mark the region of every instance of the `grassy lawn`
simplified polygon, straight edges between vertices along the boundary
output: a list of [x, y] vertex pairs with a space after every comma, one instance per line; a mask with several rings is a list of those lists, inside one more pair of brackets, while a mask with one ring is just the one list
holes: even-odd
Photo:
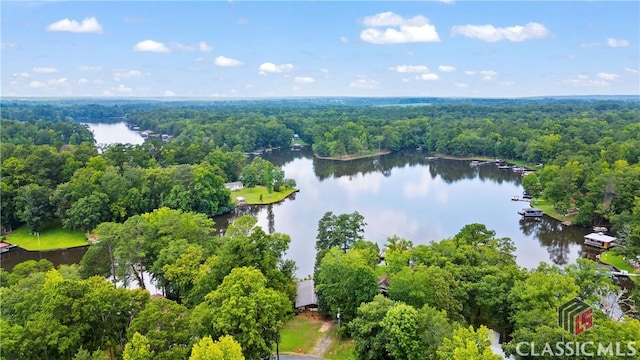
[[293, 140], [291, 141], [291, 145], [295, 145], [308, 146], [309, 144], [304, 141], [300, 139], [296, 139], [298, 140]]
[[541, 198], [536, 198], [531, 202], [531, 206], [542, 210], [547, 215], [557, 220], [562, 221], [567, 221], [572, 223], [576, 215], [565, 216], [564, 214], [557, 213], [554, 208], [553, 204]]
[[244, 188], [240, 190], [231, 192], [231, 196], [233, 201], [237, 203], [237, 197], [244, 197], [247, 204], [269, 204], [278, 202], [283, 200], [293, 193], [299, 190], [292, 188], [287, 188], [286, 190], [279, 192], [273, 192], [269, 194], [265, 186], [258, 186], [254, 188]]
[[631, 265], [624, 260], [623, 256], [615, 254], [614, 252], [608, 251], [603, 251], [600, 256], [600, 261], [605, 264], [611, 265], [620, 270], [625, 270], [631, 273], [635, 270]]
[[336, 327], [334, 327], [329, 331], [334, 340], [331, 346], [325, 354], [324, 357], [328, 359], [345, 360], [356, 360], [355, 349], [355, 342], [351, 339], [342, 339], [338, 342], [338, 335]]
[[305, 317], [302, 315], [298, 315], [285, 324], [280, 333], [280, 341], [279, 348], [280, 352], [301, 353], [309, 353], [322, 335], [319, 330], [322, 325], [322, 321]]
[[39, 241], [38, 237], [29, 233], [29, 229], [25, 226], [19, 228], [6, 237], [6, 241], [12, 244], [15, 244], [24, 249], [32, 251], [53, 250], [53, 249], [68, 248], [88, 245], [84, 232], [67, 230], [57, 225], [51, 225], [44, 229], [40, 232]]

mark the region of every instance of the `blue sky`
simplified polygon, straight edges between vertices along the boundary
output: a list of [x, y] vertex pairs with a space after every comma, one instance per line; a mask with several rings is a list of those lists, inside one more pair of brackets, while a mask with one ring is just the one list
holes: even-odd
[[193, 1], [103, 1], [1, 1], [1, 96], [74, 97], [172, 97], [226, 98], [316, 96], [522, 97], [552, 95], [640, 95], [640, 2], [557, 1], [447, 1], [379, 1], [286, 1]]

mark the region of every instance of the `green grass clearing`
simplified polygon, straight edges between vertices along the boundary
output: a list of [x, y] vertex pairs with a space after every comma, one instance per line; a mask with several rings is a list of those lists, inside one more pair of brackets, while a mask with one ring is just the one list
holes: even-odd
[[342, 338], [339, 340], [338, 334], [337, 327], [332, 327], [330, 331], [333, 341], [327, 352], [323, 355], [326, 359], [339, 360], [356, 360], [355, 343], [352, 339], [348, 339]]
[[306, 146], [310, 145], [301, 139], [296, 139], [298, 140], [293, 140], [291, 141], [291, 145], [296, 145]]
[[288, 188], [282, 191], [278, 192], [273, 192], [269, 194], [266, 187], [262, 186], [257, 186], [253, 188], [248, 188], [246, 187], [240, 190], [234, 191], [231, 192], [231, 197], [233, 201], [237, 204], [237, 197], [244, 197], [247, 204], [253, 205], [254, 204], [269, 204], [278, 202], [283, 200], [293, 193], [299, 191], [294, 188]]
[[577, 214], [569, 215], [571, 216], [566, 216], [557, 212], [554, 207], [553, 204], [542, 198], [534, 198], [531, 202], [531, 206], [535, 208], [541, 209], [545, 214], [559, 221], [568, 221], [572, 224]]
[[625, 270], [629, 272], [634, 272], [634, 267], [625, 260], [623, 256], [618, 255], [611, 251], [603, 251], [600, 255], [600, 261], [605, 264], [613, 266], [619, 270]]
[[301, 353], [308, 354], [323, 334], [319, 331], [323, 323], [322, 321], [305, 317], [302, 314], [294, 317], [286, 323], [280, 333], [280, 341], [279, 350], [283, 353], [287, 352], [292, 353]]
[[88, 245], [85, 233], [80, 231], [73, 231], [64, 229], [58, 224], [53, 224], [46, 227], [40, 232], [39, 237], [35, 235], [30, 234], [27, 226], [23, 226], [15, 230], [5, 238], [7, 242], [17, 245], [25, 250], [34, 251], [40, 251], [75, 247]]

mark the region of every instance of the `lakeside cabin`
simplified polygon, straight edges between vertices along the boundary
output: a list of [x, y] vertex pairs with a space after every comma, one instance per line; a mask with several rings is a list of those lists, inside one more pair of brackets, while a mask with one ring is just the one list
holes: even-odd
[[604, 249], [608, 249], [614, 246], [617, 238], [611, 236], [605, 235], [601, 232], [597, 232], [599, 233], [594, 233], [588, 234], [584, 236], [584, 244], [587, 245], [596, 247]]

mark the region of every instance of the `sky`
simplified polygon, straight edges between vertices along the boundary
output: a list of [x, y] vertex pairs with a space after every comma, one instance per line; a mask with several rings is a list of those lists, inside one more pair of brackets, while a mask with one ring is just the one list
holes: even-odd
[[580, 95], [640, 95], [640, 1], [408, 1], [135, 1], [4, 1], [0, 3], [1, 17], [1, 96], [6, 97], [226, 98], [349, 96], [368, 97], [395, 96], [440, 97], [514, 97]]

